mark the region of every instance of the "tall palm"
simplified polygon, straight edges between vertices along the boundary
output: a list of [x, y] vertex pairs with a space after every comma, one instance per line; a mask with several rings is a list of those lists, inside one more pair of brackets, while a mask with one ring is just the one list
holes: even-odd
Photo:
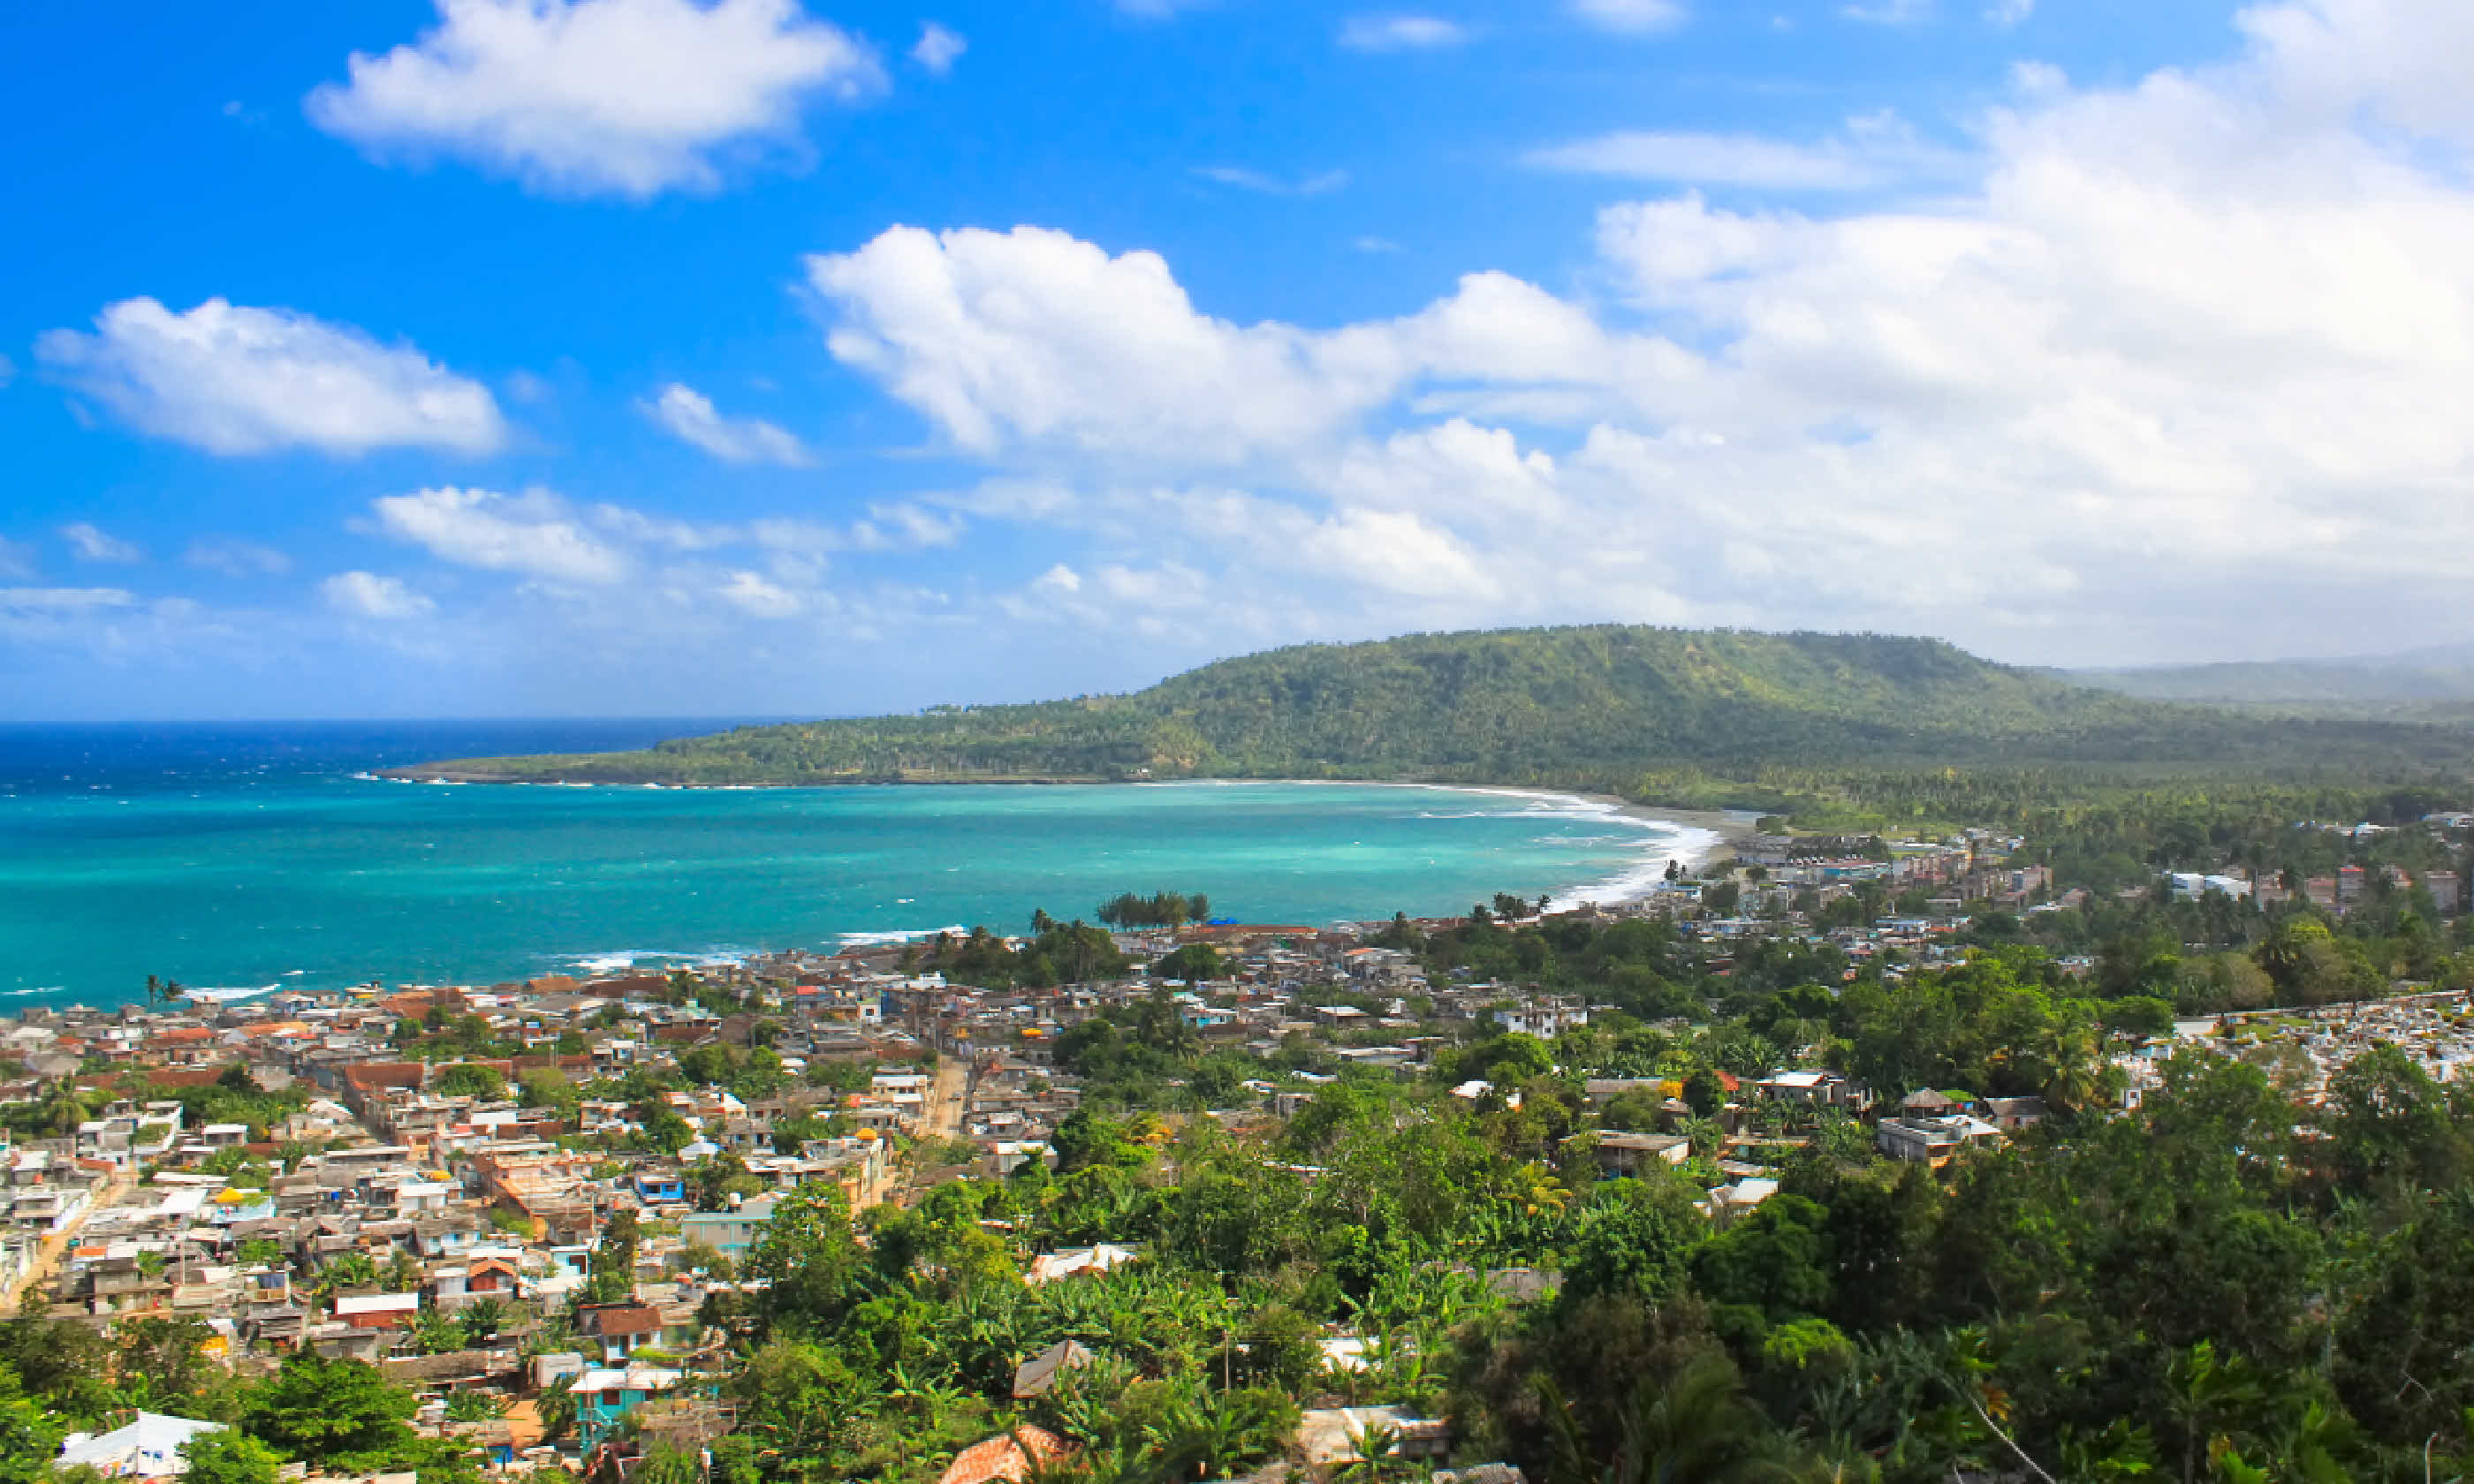
[[1745, 1396], [1734, 1367], [1722, 1355], [1704, 1353], [1687, 1362], [1661, 1386], [1643, 1381], [1618, 1419], [1619, 1434], [1613, 1456], [1602, 1464], [1552, 1382], [1541, 1378], [1539, 1391], [1551, 1430], [1551, 1484], [1725, 1484], [1784, 1477], [1779, 1440]]
[[497, 1337], [506, 1325], [506, 1307], [499, 1300], [484, 1297], [466, 1306], [459, 1317], [466, 1343], [475, 1347], [483, 1346]]

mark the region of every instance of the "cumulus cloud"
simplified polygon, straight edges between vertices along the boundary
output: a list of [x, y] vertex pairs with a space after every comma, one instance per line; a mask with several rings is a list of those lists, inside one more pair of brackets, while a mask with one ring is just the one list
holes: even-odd
[[399, 579], [357, 569], [332, 575], [322, 582], [319, 590], [329, 608], [353, 616], [380, 620], [404, 620], [424, 617], [436, 610], [434, 601], [413, 589]]
[[144, 560], [144, 552], [133, 543], [114, 537], [89, 522], [79, 521], [62, 526], [59, 533], [77, 559], [84, 562], [120, 563], [137, 562]]
[[1428, 50], [1457, 46], [1468, 39], [1468, 30], [1459, 23], [1440, 17], [1419, 14], [1358, 15], [1345, 20], [1339, 35], [1340, 45], [1354, 50], [1378, 53], [1416, 50]]
[[379, 498], [372, 502], [379, 527], [389, 537], [424, 547], [441, 559], [462, 566], [516, 573], [563, 584], [599, 585], [616, 583], [630, 569], [624, 555], [593, 534], [561, 499], [540, 491], [515, 497], [484, 490], [448, 487]]
[[1571, 9], [1578, 17], [1598, 29], [1623, 35], [1645, 36], [1667, 32], [1682, 26], [1689, 14], [1681, 0], [1572, 0]]
[[1057, 450], [1189, 467], [1283, 457], [1343, 435], [1412, 383], [1477, 383], [1495, 390], [1530, 380], [1597, 399], [1619, 365], [1676, 354], [1653, 340], [1606, 333], [1583, 310], [1504, 274], [1470, 274], [1452, 297], [1397, 321], [1316, 332], [1275, 323], [1240, 325], [1199, 313], [1157, 253], [1114, 254], [1060, 232], [1025, 227], [1007, 233], [894, 227], [852, 253], [810, 258], [810, 281], [837, 316], [827, 341], [837, 358], [877, 377], [961, 448], [982, 455]]
[[912, 60], [933, 75], [942, 77], [950, 73], [953, 65], [967, 50], [967, 41], [961, 35], [934, 21], [923, 23], [921, 35], [910, 53]]
[[382, 158], [453, 156], [555, 194], [649, 198], [668, 189], [716, 189], [731, 159], [796, 144], [802, 108], [818, 100], [859, 101], [883, 87], [883, 70], [867, 44], [783, 0], [438, 0], [439, 23], [414, 42], [349, 59], [350, 82], [321, 85], [307, 97], [307, 114], [317, 126]]
[[[1931, 159], [1932, 196], [1831, 211], [1723, 206], [1689, 191], [1608, 207], [1597, 225], [1599, 303], [1581, 303], [1502, 274], [1478, 274], [1416, 314], [1328, 328], [1225, 322], [1193, 303], [1164, 260], [1045, 232], [895, 231], [810, 267], [839, 359], [877, 378], [992, 477], [946, 500], [986, 521], [1078, 532], [1088, 541], [1007, 601], [1210, 647], [1423, 626], [1597, 618], [1933, 631], [2023, 658], [2357, 652], [2394, 643], [2395, 612], [2453, 613], [2456, 554], [2474, 528], [2474, 190], [2454, 164], [2474, 151], [2474, 112], [2443, 60], [2474, 55], [2474, 12], [2434, 0], [2297, 0], [2245, 10], [2242, 54], [2219, 65], [2166, 69], [2127, 86], [2075, 87], [2050, 68], [2023, 70], [2012, 102], [1971, 124], [1971, 151]], [[1892, 181], [1853, 127], [1821, 162], [1780, 145], [1792, 167], [1663, 158], [1648, 173], [1755, 187]]]
[[295, 447], [350, 457], [391, 445], [484, 454], [503, 445], [508, 433], [494, 398], [484, 386], [448, 371], [409, 345], [383, 346], [353, 326], [332, 324], [287, 309], [236, 306], [217, 298], [177, 314], [150, 297], [112, 303], [98, 316], [94, 333], [57, 329], [37, 339], [36, 355], [58, 379], [141, 431], [223, 454], [258, 454]]
[[752, 418], [733, 419], [721, 416], [709, 398], [679, 382], [666, 385], [652, 401], [642, 404], [645, 414], [669, 432], [718, 459], [734, 463], [766, 463], [797, 467], [811, 463], [807, 448], [795, 435], [769, 421]]

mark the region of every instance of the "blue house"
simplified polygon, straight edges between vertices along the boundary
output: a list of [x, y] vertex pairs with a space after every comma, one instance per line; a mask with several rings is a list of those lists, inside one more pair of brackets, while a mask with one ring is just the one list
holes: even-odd
[[680, 1233], [686, 1243], [705, 1243], [735, 1261], [741, 1258], [763, 1234], [773, 1214], [777, 1197], [769, 1193], [743, 1202], [725, 1211], [694, 1213], [679, 1218]]
[[676, 1204], [686, 1200], [684, 1173], [676, 1171], [664, 1172], [640, 1172], [634, 1176], [634, 1186], [639, 1201], [646, 1205]]
[[588, 1453], [623, 1422], [635, 1409], [653, 1398], [667, 1394], [677, 1387], [684, 1376], [680, 1371], [648, 1366], [631, 1365], [624, 1368], [588, 1369], [571, 1382], [569, 1389], [575, 1400], [576, 1426], [581, 1448]]

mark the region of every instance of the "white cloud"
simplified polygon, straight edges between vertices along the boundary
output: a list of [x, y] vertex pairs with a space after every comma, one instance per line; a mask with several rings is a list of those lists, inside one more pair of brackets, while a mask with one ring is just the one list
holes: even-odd
[[109, 535], [91, 523], [80, 521], [61, 526], [59, 535], [68, 543], [74, 556], [80, 561], [119, 563], [138, 562], [144, 560], [144, 552], [133, 543]]
[[1641, 36], [1661, 34], [1681, 27], [1689, 16], [1683, 0], [1571, 0], [1571, 11], [1584, 21], [1602, 30], [1618, 34]]
[[381, 497], [372, 502], [381, 530], [390, 537], [422, 546], [443, 560], [464, 566], [517, 573], [559, 583], [592, 585], [617, 583], [630, 568], [624, 555], [592, 534], [556, 497], [540, 491], [515, 497], [479, 489], [435, 488], [402, 495]]
[[934, 21], [923, 23], [921, 36], [910, 52], [911, 59], [931, 74], [940, 77], [949, 75], [953, 65], [967, 50], [967, 41], [961, 35]]
[[262, 544], [239, 539], [222, 539], [194, 541], [184, 554], [183, 561], [191, 565], [238, 578], [280, 575], [290, 570], [293, 562], [284, 552]]
[[1025, 227], [1007, 233], [894, 227], [851, 254], [811, 257], [810, 283], [840, 314], [828, 342], [837, 358], [878, 376], [966, 449], [988, 454], [1015, 442], [1057, 442], [1131, 453], [1242, 458], [1258, 444], [1284, 444], [1362, 410], [1388, 390], [1388, 367], [1364, 375], [1346, 351], [1281, 325], [1244, 328], [1199, 315], [1157, 254], [1138, 251], [1117, 256], [1060, 232]]
[[320, 585], [321, 594], [331, 609], [354, 616], [381, 620], [404, 620], [427, 616], [435, 610], [434, 601], [413, 589], [399, 579], [352, 569], [326, 578]]
[[131, 607], [137, 599], [128, 590], [114, 587], [53, 588], [17, 586], [0, 588], [0, 611], [28, 615], [62, 615]]
[[716, 595], [736, 609], [752, 616], [764, 619], [781, 619], [794, 616], [804, 610], [806, 605], [799, 595], [752, 570], [732, 570], [722, 585], [716, 589]]
[[1317, 196], [1343, 189], [1351, 178], [1346, 170], [1330, 170], [1291, 180], [1246, 167], [1198, 167], [1193, 174], [1215, 182], [1263, 194], [1296, 196]]
[[390, 445], [423, 447], [464, 453], [486, 453], [501, 447], [508, 434], [494, 398], [479, 383], [452, 374], [408, 345], [382, 346], [355, 327], [328, 323], [290, 310], [236, 306], [215, 298], [178, 315], [151, 297], [114, 302], [98, 316], [94, 334], [54, 329], [36, 341], [36, 354], [59, 379], [142, 431], [223, 454], [257, 454], [300, 446], [345, 457]]
[[1167, 19], [1188, 10], [1200, 9], [1210, 4], [1213, 0], [1115, 0], [1115, 7], [1121, 13], [1144, 19]]
[[654, 400], [641, 405], [645, 413], [667, 431], [716, 458], [735, 463], [769, 463], [800, 467], [812, 461], [799, 438], [775, 424], [759, 419], [728, 419], [719, 414], [710, 399], [680, 382], [666, 385]]
[[837, 358], [877, 377], [964, 450], [987, 456], [1063, 454], [1189, 467], [1284, 458], [1346, 435], [1355, 421], [1417, 383], [1480, 397], [1533, 382], [1569, 399], [1605, 399], [1604, 382], [1625, 362], [1673, 360], [1672, 347], [1602, 331], [1584, 311], [1503, 274], [1468, 275], [1455, 295], [1405, 319], [1319, 333], [1274, 323], [1242, 326], [1199, 314], [1156, 253], [1116, 254], [1050, 229], [925, 231], [896, 227], [850, 254], [810, 258], [810, 281], [837, 316], [827, 340]]
[[305, 104], [312, 122], [381, 157], [457, 156], [550, 193], [647, 198], [669, 189], [712, 190], [721, 183], [725, 163], [773, 148], [797, 147], [801, 109], [815, 99], [860, 100], [883, 87], [882, 68], [866, 44], [786, 0], [437, 0], [441, 22], [413, 43], [349, 59], [350, 83], [320, 85]]
[[0, 355], [0, 388], [5, 388], [13, 380], [16, 371], [15, 363], [5, 355]]
[[25, 543], [0, 537], [0, 579], [30, 580], [36, 576], [37, 568], [33, 549]]
[[1847, 18], [1870, 24], [1889, 26], [1904, 26], [1918, 24], [1932, 17], [1935, 0], [1860, 0], [1843, 7], [1841, 12]]
[[2001, 28], [2015, 27], [2026, 21], [2033, 13], [2035, 0], [1990, 0], [1984, 11], [1984, 17], [1989, 23]]
[[847, 538], [848, 544], [862, 551], [910, 551], [953, 545], [962, 532], [960, 520], [910, 502], [896, 501], [871, 504], [868, 518], [854, 523]]
[[[1163, 261], [1045, 232], [889, 232], [852, 253], [811, 263], [837, 354], [914, 407], [994, 477], [948, 501], [982, 519], [1079, 534], [1057, 562], [1080, 586], [1041, 579], [1004, 601], [1212, 653], [1250, 643], [1419, 627], [1593, 618], [1936, 632], [2025, 658], [2392, 648], [2396, 612], [2455, 613], [2456, 560], [2474, 527], [2474, 190], [2455, 163], [2474, 154], [2474, 111], [2437, 59], [2474, 56], [2474, 13], [2435, 0], [2297, 0], [2244, 12], [2244, 53], [2223, 65], [2165, 70], [2129, 86], [2076, 88], [2051, 68], [2023, 72], [2010, 105], [1972, 123], [1972, 154], [1932, 155], [1886, 118], [1851, 125], [1823, 164], [1888, 182], [1901, 149], [1925, 157], [1933, 196], [1833, 212], [1724, 209], [1691, 193], [1613, 206], [1599, 222], [1604, 304], [1586, 306], [1501, 274], [1479, 274], [1417, 314], [1332, 328], [1225, 322], [1195, 306]], [[1706, 178], [1830, 179], [1825, 171], [1664, 160], [1659, 171]]]
[[1844, 134], [1808, 145], [1759, 135], [1673, 132], [1622, 131], [1531, 153], [1527, 161], [1540, 168], [1645, 180], [1783, 190], [1831, 191], [1866, 189], [1954, 171], [1963, 157], [1927, 144], [1894, 115], [1880, 114], [1852, 119]]
[[1345, 20], [1339, 35], [1339, 44], [1349, 49], [1370, 52], [1428, 50], [1457, 46], [1468, 40], [1468, 30], [1457, 22], [1435, 16], [1416, 14], [1357, 15]]

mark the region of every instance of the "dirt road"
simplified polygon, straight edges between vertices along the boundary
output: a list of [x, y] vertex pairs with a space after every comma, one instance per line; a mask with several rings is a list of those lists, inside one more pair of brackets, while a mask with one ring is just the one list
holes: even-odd
[[961, 1137], [970, 1065], [965, 1059], [948, 1056], [939, 1059], [927, 1101], [925, 1120], [929, 1137], [949, 1140]]
[[124, 1169], [115, 1172], [97, 1196], [61, 1233], [45, 1238], [38, 1248], [36, 1259], [25, 1278], [0, 1294], [0, 1317], [14, 1316], [19, 1310], [25, 1294], [49, 1281], [89, 1216], [95, 1211], [115, 1203], [133, 1184], [133, 1173]]

